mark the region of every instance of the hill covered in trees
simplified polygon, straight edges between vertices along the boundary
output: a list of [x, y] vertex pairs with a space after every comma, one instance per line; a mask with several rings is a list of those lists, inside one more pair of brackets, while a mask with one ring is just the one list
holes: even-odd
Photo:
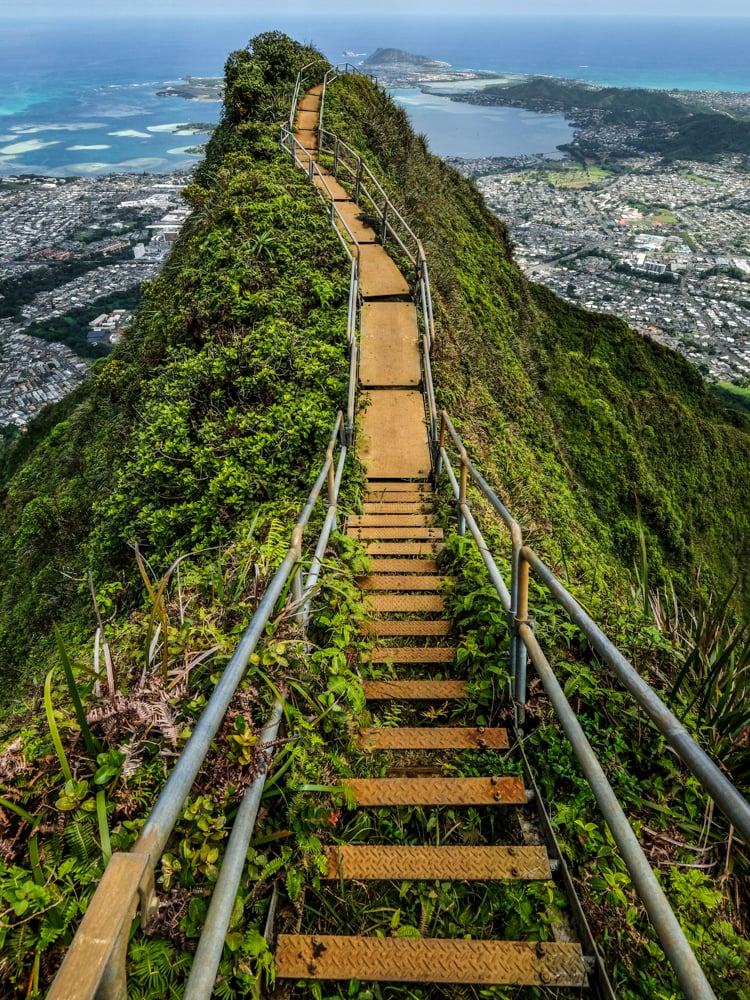
[[[4, 935], [0, 974], [21, 995], [39, 995], [100, 871], [108, 822], [114, 849], [128, 850], [165, 774], [162, 746], [180, 747], [253, 607], [319, 467], [336, 412], [346, 400], [348, 264], [318, 193], [278, 146], [297, 72], [320, 54], [276, 33], [258, 36], [227, 59], [224, 114], [186, 196], [194, 210], [161, 276], [145, 289], [137, 322], [110, 356], [95, 363], [90, 382], [41, 416], [2, 457], [0, 479], [0, 689], [8, 732], [0, 764], [14, 800], [3, 835], [5, 883], [20, 907]], [[439, 403], [452, 414], [477, 464], [520, 522], [526, 537], [590, 603], [617, 639], [658, 677], [673, 649], [646, 619], [651, 584], [707, 620], [705, 593], [719, 594], [719, 608], [734, 584], [734, 613], [747, 618], [750, 509], [750, 421], [720, 405], [686, 361], [615, 320], [576, 309], [526, 280], [515, 263], [506, 228], [487, 209], [473, 184], [430, 153], [403, 113], [365, 77], [339, 79], [327, 93], [327, 125], [362, 152], [425, 245], [435, 297], [437, 340], [433, 362]], [[210, 769], [186, 811], [179, 850], [160, 869], [160, 887], [169, 900], [153, 938], [132, 940], [131, 995], [166, 996], [188, 966], [187, 948], [202, 920], [199, 879], [212, 883], [237, 774]], [[596, 671], [582, 637], [565, 630], [554, 654], [579, 704], [590, 710], [587, 726], [612, 765], [630, 810], [645, 808], [642, 797], [675, 795], [683, 782], [668, 753], [660, 763], [638, 720]], [[101, 697], [91, 724], [104, 749], [83, 767], [82, 739], [57, 733], [51, 672], [42, 703], [39, 683], [67, 649], [86, 699], [94, 686], [86, 664], [98, 624], [110, 638], [114, 667], [111, 712]], [[562, 775], [567, 824], [585, 892], [595, 893], [604, 935], [630, 927], [604, 889], [589, 884], [588, 845], [607, 851], [605, 835], [575, 837], [591, 810], [587, 788], [569, 772], [570, 750], [534, 695], [543, 788]], [[732, 907], [701, 873], [670, 885], [701, 945], [728, 985], [747, 972], [735, 923], [723, 919], [708, 933], [705, 907]], [[707, 694], [687, 686], [683, 713], [740, 783], [748, 784], [742, 704], [721, 730], [705, 707]], [[291, 741], [289, 780], [300, 783], [336, 772], [317, 744]], [[281, 642], [262, 661], [243, 697], [255, 701], [292, 644]], [[222, 988], [227, 997], [248, 995], [256, 974], [229, 956]], [[258, 955], [255, 888], [242, 900], [247, 916], [231, 940]], [[228, 722], [222, 768], [255, 738], [234, 715]], [[746, 867], [747, 859], [714, 821], [711, 857]], [[170, 671], [153, 670], [154, 626], [161, 609]], [[628, 997], [653, 996], [651, 974], [626, 968]], [[703, 799], [688, 780], [688, 816], [680, 830], [699, 830]], [[318, 830], [315, 811], [302, 806], [277, 829]], [[351, 608], [330, 601], [341, 632], [339, 659], [352, 631]], [[60, 757], [63, 740], [81, 766], [67, 781]], [[344, 506], [357, 505], [356, 468], [344, 488]], [[41, 856], [32, 813], [46, 818]], [[110, 796], [102, 808], [90, 793], [89, 781]], [[168, 608], [160, 584], [177, 576]], [[643, 607], [633, 611], [632, 585], [639, 586]], [[128, 753], [128, 783], [117, 784]], [[553, 638], [555, 621], [539, 622]], [[306, 650], [301, 670], [318, 655]]]

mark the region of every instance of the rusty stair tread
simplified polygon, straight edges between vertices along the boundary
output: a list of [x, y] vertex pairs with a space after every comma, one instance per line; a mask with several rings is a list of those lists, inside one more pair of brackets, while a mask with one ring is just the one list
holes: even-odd
[[369, 515], [376, 514], [409, 514], [422, 513], [431, 508], [432, 506], [431, 500], [426, 499], [413, 501], [366, 500], [364, 503], [364, 513]]
[[450, 634], [452, 626], [450, 621], [443, 619], [403, 620], [371, 619], [360, 624], [361, 631], [376, 636], [438, 636]]
[[374, 573], [400, 573], [423, 574], [438, 574], [438, 566], [436, 560], [432, 559], [383, 558], [370, 560]]
[[441, 700], [458, 699], [466, 697], [466, 682], [451, 680], [436, 681], [432, 680], [410, 681], [363, 681], [363, 690], [367, 701], [381, 700]]
[[409, 777], [392, 778], [347, 778], [343, 784], [349, 788], [355, 797], [357, 807], [397, 805], [442, 805], [451, 806], [474, 805], [522, 805], [526, 803], [526, 795], [523, 780], [516, 777], [489, 777], [461, 778], [429, 777], [425, 778]]
[[409, 482], [401, 480], [389, 481], [380, 481], [370, 478], [367, 483], [366, 494], [368, 501], [393, 502], [419, 501], [434, 498], [433, 490], [429, 485], [418, 482]]
[[357, 742], [363, 750], [386, 749], [453, 749], [476, 748], [495, 748], [504, 749], [508, 747], [507, 731], [501, 728], [461, 727], [462, 728], [429, 726], [413, 728], [403, 727], [370, 727], [360, 729]]
[[364, 546], [366, 554], [370, 556], [391, 555], [408, 556], [406, 555], [427, 556], [436, 554], [442, 546], [439, 539], [409, 542], [394, 540], [376, 540], [367, 540]]
[[546, 880], [552, 877], [547, 850], [543, 847], [484, 846], [375, 846], [369, 845], [339, 845], [326, 851], [328, 879], [393, 880], [409, 879], [440, 880], [499, 880], [503, 879]]
[[422, 512], [410, 513], [389, 513], [368, 513], [361, 515], [350, 515], [347, 520], [347, 527], [370, 527], [374, 526], [401, 527], [415, 526], [420, 527], [435, 527], [434, 515]]
[[447, 578], [438, 574], [408, 575], [395, 575], [383, 573], [374, 573], [358, 579], [357, 583], [360, 589], [368, 591], [437, 591]]
[[369, 609], [379, 612], [390, 612], [394, 613], [407, 612], [432, 612], [445, 610], [446, 604], [445, 600], [442, 596], [434, 594], [392, 594], [368, 593], [366, 597], [366, 604]]
[[347, 526], [346, 534], [357, 538], [375, 541], [391, 539], [416, 540], [443, 540], [444, 533], [442, 528], [416, 525], [412, 526], [364, 525], [360, 526]]
[[388, 982], [469, 983], [488, 985], [543, 985], [559, 987], [579, 987], [587, 984], [585, 965], [580, 945], [573, 943], [491, 941], [456, 939], [355, 937], [326, 935], [279, 935], [275, 957], [276, 973], [281, 978], [304, 979], [334, 979]]
[[389, 661], [393, 663], [451, 663], [455, 660], [456, 646], [419, 647], [413, 646], [399, 646], [395, 647], [384, 647], [372, 650], [371, 662], [380, 663]]

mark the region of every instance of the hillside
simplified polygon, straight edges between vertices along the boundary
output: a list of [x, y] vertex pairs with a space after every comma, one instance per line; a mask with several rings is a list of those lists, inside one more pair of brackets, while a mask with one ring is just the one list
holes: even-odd
[[[315, 189], [278, 146], [297, 72], [320, 54], [279, 34], [262, 34], [227, 59], [224, 115], [187, 197], [194, 211], [161, 277], [146, 289], [136, 325], [110, 357], [97, 363], [91, 382], [48, 411], [4, 454], [0, 487], [0, 653], [6, 734], [0, 754], [2, 892], [8, 904], [0, 935], [0, 979], [13, 997], [42, 995], [112, 849], [127, 852], [288, 543], [290, 529], [319, 467], [334, 417], [346, 398], [349, 264]], [[639, 664], [668, 688], [674, 648], [645, 615], [650, 585], [675, 585], [684, 604], [713, 624], [701, 590], [725, 593], [738, 578], [737, 606], [747, 615], [750, 508], [750, 421], [723, 408], [687, 363], [613, 319], [586, 313], [527, 282], [515, 263], [506, 228], [487, 209], [473, 185], [432, 155], [388, 97], [363, 76], [337, 80], [326, 97], [326, 125], [362, 150], [425, 243], [437, 311], [436, 386], [478, 465], [523, 525], [524, 535], [583, 597]], [[162, 905], [153, 926], [130, 941], [129, 996], [149, 1000], [181, 991], [240, 791], [252, 778], [259, 729], [280, 686], [292, 690], [289, 727], [263, 805], [265, 819], [226, 943], [217, 996], [252, 996], [271, 956], [259, 938], [272, 886], [285, 870], [282, 919], [295, 925], [302, 889], [320, 884], [321, 839], [346, 837], [332, 783], [350, 774], [364, 698], [351, 649], [364, 612], [342, 560], [331, 577], [310, 642], [285, 610], [269, 627], [157, 870]], [[748, 870], [744, 849], [638, 713], [615, 690], [581, 635], [539, 598], [538, 627], [630, 814], [651, 819], [657, 858], [676, 843], [684, 866], [669, 872], [670, 889], [707, 964], [738, 1000], [747, 982], [747, 945], [741, 937], [739, 878], [729, 869]], [[627, 1000], [655, 997], [663, 959], [608, 841], [547, 702], [532, 683], [527, 738], [593, 920]], [[461, 654], [474, 665], [476, 697], [484, 712], [509, 713], [495, 691], [506, 624], [477, 557], [460, 558], [465, 538], [448, 541], [441, 573], [457, 578], [445, 594], [472, 630]], [[705, 706], [718, 684], [690, 691], [699, 668], [690, 674], [675, 703], [729, 771], [747, 786], [746, 705], [729, 699], [732, 713], [723, 730]], [[424, 894], [407, 926], [419, 936], [426, 912], [454, 921], [457, 910]], [[102, 626], [114, 661], [110, 691], [89, 665], [98, 661]], [[501, 911], [484, 885], [480, 916], [492, 933]], [[738, 678], [747, 669], [748, 633], [734, 633]], [[357, 507], [357, 465], [346, 474], [344, 507]], [[542, 885], [538, 901], [543, 925], [556, 901]], [[712, 872], [692, 871], [696, 841]], [[400, 911], [384, 918], [384, 933], [398, 936]], [[70, 689], [82, 694], [87, 719], [67, 702]], [[635, 608], [630, 590], [637, 562], [642, 604]], [[352, 537], [348, 558], [362, 576], [362, 558]], [[508, 919], [528, 919], [508, 896]], [[474, 934], [468, 907], [459, 936]]]
[[742, 416], [725, 410], [686, 361], [612, 317], [588, 313], [527, 282], [514, 263], [506, 229], [487, 209], [473, 186], [428, 152], [424, 140], [412, 134], [406, 115], [361, 80], [351, 79], [333, 88], [326, 107], [338, 131], [373, 160], [424, 243], [439, 304], [439, 341], [433, 365], [440, 402], [460, 420], [461, 430], [488, 478], [504, 492], [510, 507], [542, 549], [577, 574], [598, 563], [620, 579], [629, 576], [638, 557], [643, 529], [655, 578], [674, 577], [685, 596], [692, 592], [699, 569], [722, 590], [740, 577], [745, 609], [750, 594], [746, 572], [749, 542], [750, 426]]
[[[750, 153], [750, 122], [726, 113], [692, 105], [663, 91], [631, 88], [603, 88], [571, 81], [544, 77], [534, 77], [521, 83], [508, 86], [490, 86], [477, 91], [453, 96], [453, 100], [471, 103], [520, 107], [543, 113], [556, 112], [564, 114], [579, 128], [604, 125], [637, 128], [636, 147], [646, 153], [657, 153], [669, 161], [684, 159], [709, 161], [720, 155]], [[586, 149], [589, 154], [600, 152], [597, 140], [587, 136]], [[575, 150], [575, 144], [567, 148]]]
[[[300, 494], [343, 392], [346, 364], [341, 352], [346, 291], [341, 252], [313, 194], [279, 154], [275, 122], [283, 111], [278, 89], [298, 57], [291, 49], [286, 62], [268, 63], [267, 82], [257, 83], [255, 63], [240, 52], [227, 61], [227, 108], [189, 195], [195, 211], [163, 275], [148, 290], [133, 334], [111, 358], [99, 362], [89, 385], [39, 420], [4, 459], [0, 517], [0, 644], [5, 691], [13, 690], [30, 650], [48, 642], [51, 619], [90, 629], [92, 614], [87, 578], [120, 594], [136, 577], [132, 545], [162, 566], [182, 552], [225, 542], [263, 505]], [[515, 264], [505, 228], [485, 207], [474, 187], [429, 152], [402, 112], [365, 80], [354, 78], [331, 89], [330, 124], [369, 155], [425, 244], [437, 297], [439, 338], [434, 364], [440, 403], [461, 419], [462, 430], [489, 478], [505, 495], [533, 541], [579, 576], [595, 564], [622, 588], [633, 572], [643, 531], [654, 581], [674, 579], [684, 596], [692, 594], [697, 576], [724, 591], [737, 579], [746, 608], [750, 589], [746, 571], [750, 533], [750, 437], [747, 419], [716, 401], [687, 362], [614, 319], [579, 310], [526, 281]], [[299, 413], [314, 423], [303, 428]]]

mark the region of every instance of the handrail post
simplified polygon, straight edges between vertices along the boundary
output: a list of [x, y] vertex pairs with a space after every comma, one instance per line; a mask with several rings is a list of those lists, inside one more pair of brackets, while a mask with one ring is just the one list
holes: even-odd
[[334, 152], [333, 157], [333, 176], [338, 178], [339, 164], [339, 154], [340, 152], [339, 147], [340, 141], [338, 133], [335, 138]]
[[512, 632], [516, 639], [515, 657], [512, 666], [514, 685], [514, 699], [517, 704], [517, 717], [520, 725], [525, 721], [526, 682], [527, 651], [524, 643], [519, 634], [519, 629], [522, 624], [528, 625], [533, 628], [533, 623], [529, 618], [529, 565], [519, 548], [518, 552], [516, 609]]
[[441, 411], [441, 419], [437, 453], [437, 459], [435, 469], [436, 486], [441, 475], [443, 467], [443, 450], [445, 446], [446, 425], [445, 420], [445, 411]]
[[294, 555], [296, 569], [292, 578], [291, 590], [293, 603], [296, 607], [295, 618], [299, 624], [303, 625], [303, 610], [302, 606], [303, 592], [303, 586], [301, 562], [302, 550], [302, 539], [303, 529], [298, 525], [293, 531], [290, 549]]
[[382, 218], [382, 226], [381, 243], [384, 248], [386, 244], [388, 219], [388, 201], [386, 201], [382, 210], [381, 216]]
[[354, 195], [353, 199], [356, 204], [359, 204], [361, 186], [363, 170], [363, 163], [362, 158], [358, 156], [357, 159], [358, 163], [355, 184]]
[[466, 520], [463, 508], [466, 503], [468, 470], [467, 465], [467, 456], [464, 450], [460, 457], [461, 462], [459, 494], [459, 505], [457, 531], [460, 536], [464, 536], [466, 531]]

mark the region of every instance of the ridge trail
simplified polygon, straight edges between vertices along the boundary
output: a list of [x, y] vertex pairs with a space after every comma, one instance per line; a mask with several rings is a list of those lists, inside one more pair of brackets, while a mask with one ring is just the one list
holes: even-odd
[[[353, 899], [368, 891], [367, 883], [401, 880], [461, 885], [499, 882], [528, 884], [552, 878], [553, 866], [545, 848], [523, 837], [534, 817], [516, 753], [508, 750], [508, 732], [478, 725], [471, 712], [459, 712], [468, 682], [455, 662], [456, 640], [441, 592], [444, 582], [437, 563], [444, 531], [436, 526], [433, 495], [427, 481], [431, 469], [416, 310], [408, 284], [356, 204], [329, 171], [322, 167], [315, 184], [334, 200], [355, 241], [360, 264], [361, 314], [360, 413], [357, 420], [358, 451], [369, 484], [363, 515], [349, 517], [346, 533], [364, 542], [373, 570], [359, 582], [373, 617], [363, 628], [389, 645], [359, 655], [365, 673], [377, 664], [379, 677], [392, 671], [397, 679], [365, 681], [364, 688], [373, 725], [361, 729], [358, 738], [367, 768], [373, 754], [386, 754], [383, 767], [345, 781], [347, 802], [358, 810], [376, 810], [365, 840], [329, 848], [327, 879]], [[279, 979], [574, 987], [578, 996], [589, 980], [581, 944], [552, 927], [559, 940], [509, 941], [494, 922], [489, 940], [429, 937], [429, 921], [417, 937], [332, 934], [330, 922], [303, 909], [297, 933], [280, 934], [276, 946], [276, 969]], [[471, 806], [506, 836], [507, 844], [472, 845], [446, 830], [445, 809], [457, 813]], [[436, 830], [436, 843], [397, 843], [385, 814], [412, 805], [430, 812], [426, 827]], [[299, 103], [296, 138], [317, 162], [317, 124], [322, 87], [314, 87]], [[471, 777], [444, 777], [444, 765], [454, 759], [451, 774], [462, 773], [460, 755], [474, 751], [477, 763]]]

